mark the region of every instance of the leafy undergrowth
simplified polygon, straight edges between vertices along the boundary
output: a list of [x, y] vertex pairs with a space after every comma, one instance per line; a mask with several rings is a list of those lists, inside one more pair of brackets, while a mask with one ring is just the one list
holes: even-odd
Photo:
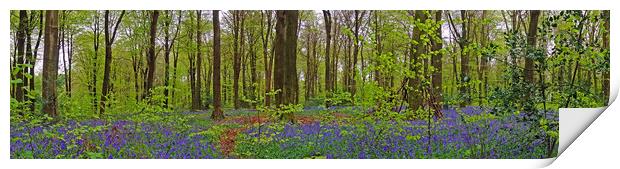
[[427, 120], [379, 120], [366, 113], [344, 113], [338, 110], [326, 110], [301, 113], [294, 118], [295, 123], [290, 123], [267, 116], [257, 116], [255, 110], [228, 116], [220, 122], [210, 121], [208, 112], [197, 112], [179, 113], [181, 116], [163, 116], [158, 119], [169, 123], [159, 123], [133, 118], [123, 118], [123, 120], [107, 120], [65, 121], [52, 124], [33, 125], [20, 123], [11, 123], [11, 158], [152, 158], [175, 159], [196, 158], [200, 159], [221, 158], [277, 158], [290, 159], [313, 158], [493, 158], [547, 158], [549, 154], [546, 136], [557, 136], [557, 128], [549, 129], [545, 128], [547, 124], [557, 122], [557, 116], [549, 117], [550, 121], [522, 121], [523, 114], [496, 115], [480, 108], [469, 107], [458, 110], [443, 109], [444, 118], [431, 120], [430, 131]]

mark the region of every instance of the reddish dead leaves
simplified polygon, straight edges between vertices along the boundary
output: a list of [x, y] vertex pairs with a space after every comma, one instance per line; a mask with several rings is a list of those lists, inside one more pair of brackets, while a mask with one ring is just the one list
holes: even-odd
[[238, 134], [243, 131], [249, 128], [251, 123], [252, 124], [264, 123], [270, 120], [266, 117], [262, 116], [236, 116], [238, 117], [233, 117], [222, 120], [217, 124], [238, 124], [242, 127], [232, 128], [227, 128], [224, 132], [220, 137], [220, 147], [221, 151], [225, 156], [230, 157], [230, 153], [234, 150], [235, 146], [235, 141]]
[[231, 152], [234, 150], [236, 137], [237, 136], [239, 132], [243, 130], [243, 128], [229, 128], [231, 129], [227, 129], [220, 137], [220, 147], [221, 151], [225, 156], [229, 157]]
[[319, 121], [319, 120], [312, 116], [295, 116], [295, 119], [297, 123], [302, 124], [309, 124]]
[[[223, 120], [217, 123], [218, 125], [225, 124], [239, 124], [240, 127], [233, 128], [229, 128], [224, 131], [220, 137], [220, 149], [223, 154], [227, 157], [231, 157], [231, 153], [234, 151], [236, 138], [239, 133], [251, 127], [251, 125], [260, 123], [262, 124], [270, 121], [269, 117], [263, 116], [236, 116], [234, 117], [230, 117]], [[295, 121], [299, 124], [309, 124], [314, 123], [320, 121], [316, 116], [302, 115], [295, 116]], [[339, 113], [333, 113], [338, 118], [343, 118], [350, 117], [350, 115]]]

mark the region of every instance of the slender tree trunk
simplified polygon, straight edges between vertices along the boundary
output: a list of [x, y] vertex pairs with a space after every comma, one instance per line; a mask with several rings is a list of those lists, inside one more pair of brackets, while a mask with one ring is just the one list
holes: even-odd
[[[332, 87], [332, 90], [336, 90], [338, 89], [337, 85], [338, 79], [338, 74], [337, 72], [339, 60], [339, 54], [341, 46], [343, 45], [340, 38], [339, 39], [340, 33], [340, 28], [339, 23], [335, 22], [333, 27], [334, 37], [333, 39], [334, 43], [333, 55], [331, 57], [333, 58], [333, 62], [331, 68], [331, 72], [330, 74], [332, 78], [331, 80], [332, 84], [329, 86]], [[335, 18], [332, 20], [334, 21], [338, 21], [338, 15], [334, 15]]]
[[[178, 44], [175, 48], [175, 51], [173, 59], [173, 67], [172, 84], [172, 88], [175, 89], [176, 89], [177, 75], [178, 58], [179, 56], [179, 46]], [[172, 99], [171, 99], [173, 104], [175, 103], [176, 99], [175, 94], [175, 90], [172, 90], [171, 93]]]
[[[416, 74], [420, 74], [423, 73], [423, 67], [421, 55], [425, 52], [425, 44], [421, 40], [420, 36], [423, 30], [415, 25], [412, 32], [412, 38], [417, 42], [417, 46], [410, 42], [409, 47], [410, 60], [409, 62], [410, 66], [410, 70]], [[408, 97], [409, 105], [413, 111], [415, 111], [422, 106], [423, 102], [422, 90], [422, 82], [420, 78], [415, 78], [409, 77], [407, 81], [409, 89], [408, 93]], [[425, 12], [420, 10], [415, 10], [414, 20], [425, 23], [427, 19]]]
[[93, 37], [94, 56], [92, 60], [91, 76], [92, 78], [91, 82], [89, 84], [90, 93], [92, 98], [92, 102], [93, 110], [97, 111], [98, 107], [97, 92], [97, 87], [98, 61], [98, 57], [99, 41], [99, 37], [101, 33], [99, 29], [100, 29], [99, 20], [99, 11], [95, 11], [93, 30], [94, 38]]
[[201, 18], [202, 13], [199, 9], [196, 13], [197, 17], [196, 18], [196, 35], [197, 51], [195, 68], [195, 72], [196, 74], [194, 78], [195, 82], [195, 89], [196, 87], [195, 93], [192, 104], [194, 110], [199, 110], [203, 109], [203, 107], [201, 99], [202, 99], [201, 82], [200, 78], [202, 77], [202, 54], [201, 43], [202, 45]]
[[[190, 84], [190, 89], [191, 97], [190, 95], [191, 105], [191, 109], [193, 110], [197, 110], [199, 106], [199, 101], [197, 100], [199, 97], [197, 92], [196, 83], [196, 65], [195, 67], [196, 60], [195, 53], [191, 52], [187, 52], [188, 57], [189, 67], [188, 71]], [[188, 37], [187, 46], [192, 46], [193, 34], [194, 33], [193, 29], [195, 29], [194, 24], [194, 14], [190, 12], [189, 11], [190, 18], [188, 19], [189, 23], [193, 30], [188, 30]]]
[[158, 10], [156, 10], [151, 13], [150, 31], [149, 34], [149, 43], [147, 63], [148, 64], [147, 79], [143, 97], [146, 98], [150, 97], [152, 91], [151, 91], [154, 85], [154, 75], [156, 67], [156, 63], [157, 57], [155, 51], [155, 40], [157, 33], [157, 25], [158, 19], [160, 14]]
[[[331, 40], [332, 39], [331, 34], [332, 19], [330, 11], [326, 10], [323, 11], [324, 20], [326, 36], [325, 42], [326, 40], [325, 51], [325, 88], [327, 92], [327, 97], [329, 98], [333, 92], [332, 81], [331, 66], [332, 64], [330, 56]], [[327, 103], [327, 107], [329, 107], [331, 103]]]
[[[32, 28], [30, 28], [30, 24], [29, 25], [26, 31], [26, 41], [25, 39], [26, 44], [25, 59], [26, 59], [25, 64], [29, 64], [30, 66], [35, 67], [31, 64], [33, 63], [35, 59], [32, 52], [31, 35]], [[31, 79], [34, 79], [35, 76], [32, 75], [30, 71], [33, 70], [30, 68], [24, 68], [24, 74], [29, 74], [31, 75], [29, 79], [23, 79], [24, 84], [23, 88], [25, 89], [33, 85], [29, 83], [33, 83], [35, 82]], [[24, 97], [24, 100], [28, 100], [31, 101], [30, 105], [30, 111], [34, 112], [34, 108], [33, 103], [34, 105], [34, 100], [30, 98]], [[27, 90], [27, 93], [31, 95], [32, 97], [32, 92], [35, 90]], [[34, 16], [34, 12], [31, 12], [30, 17], [33, 18]], [[34, 20], [30, 19], [29, 23], [30, 23], [34, 22], [32, 21]]]
[[[263, 59], [265, 63], [265, 106], [270, 106], [271, 104], [271, 95], [267, 94], [272, 91], [271, 90], [272, 66], [273, 59], [273, 55], [270, 56], [269, 53], [268, 48], [270, 37], [272, 30], [272, 11], [266, 11], [261, 13], [261, 16], [265, 17], [265, 12], [266, 14], [267, 12], [266, 19], [267, 24], [265, 29], [263, 21], [261, 21], [261, 34], [263, 45], [262, 43], [263, 51]], [[266, 33], [262, 32], [266, 29]]]
[[172, 47], [170, 44], [170, 34], [169, 30], [171, 19], [172, 21], [172, 16], [169, 11], [165, 11], [166, 19], [164, 22], [164, 26], [163, 28], [165, 33], [164, 34], [164, 44], [165, 48], [164, 55], [165, 68], [164, 73], [165, 78], [164, 79], [164, 87], [165, 85], [164, 91], [164, 95], [165, 99], [164, 101], [164, 105], [167, 109], [169, 106], [169, 97], [168, 99], [169, 91], [168, 89], [169, 85], [169, 72], [170, 64], [169, 62], [170, 58], [170, 54]]
[[[39, 46], [43, 35], [43, 28], [44, 30], [43, 22], [44, 18], [43, 17], [43, 11], [39, 11], [39, 24], [38, 28], [39, 30], [37, 40], [34, 48], [32, 54], [31, 52], [30, 65], [33, 66], [29, 69], [30, 71], [31, 78], [29, 84], [30, 92], [34, 92], [35, 90], [35, 72], [36, 62], [38, 51]], [[35, 98], [31, 98], [30, 110], [33, 111], [35, 110], [36, 102]]]
[[[530, 13], [530, 19], [528, 31], [527, 38], [528, 47], [532, 50], [536, 49], [537, 31], [538, 19], [540, 14], [540, 10], [531, 10]], [[534, 71], [534, 62], [532, 58], [526, 57], [525, 60], [525, 78], [526, 82], [533, 84], [535, 84], [533, 77]]]
[[[487, 70], [489, 59], [488, 57], [484, 56], [482, 56], [481, 61], [481, 68], [480, 72], [482, 77], [481, 87], [479, 95], [484, 97], [485, 98], [487, 97], [488, 89], [488, 74]], [[488, 46], [489, 40], [489, 38], [490, 28], [488, 24], [484, 24], [482, 30], [482, 46], [484, 47]], [[488, 15], [488, 11], [484, 10], [486, 11], [483, 11], [483, 20], [485, 20], [486, 19]]]
[[308, 102], [310, 98], [310, 93], [311, 81], [310, 79], [311, 75], [310, 71], [311, 67], [311, 61], [310, 54], [311, 56], [310, 49], [310, 36], [309, 31], [306, 36], [306, 69], [304, 74], [305, 90], [305, 101]]
[[68, 64], [68, 68], [66, 73], [67, 75], [68, 91], [68, 96], [71, 97], [72, 93], [72, 68], [73, 48], [74, 44], [73, 33], [70, 33], [68, 40], [68, 49], [67, 54]]
[[[435, 70], [432, 73], [433, 97], [437, 97], [434, 99], [439, 101], [443, 98], [442, 83], [442, 69], [443, 71], [442, 63], [442, 59], [443, 55], [440, 50], [441, 50], [443, 46], [442, 31], [440, 25], [435, 31], [437, 38], [432, 40], [432, 51], [434, 52], [431, 57], [431, 64]], [[442, 10], [435, 11], [435, 23], [441, 23], [442, 17]]]
[[[16, 68], [17, 66], [17, 46], [17, 40], [14, 40], [13, 43], [14, 47], [13, 48], [12, 58], [11, 61], [11, 80], [15, 80], [16, 78], [16, 77], [12, 72], [13, 72], [13, 68]], [[10, 95], [11, 93], [11, 98], [17, 98], [15, 97], [16, 91], [16, 85], [12, 85], [11, 83], [11, 88]], [[19, 28], [17, 28], [18, 30], [16, 31], [15, 32], [13, 36], [15, 38], [17, 38], [18, 32], [19, 32]]]
[[24, 74], [23, 76], [25, 67], [23, 66], [24, 62], [24, 58], [26, 34], [28, 27], [28, 15], [27, 11], [23, 10], [19, 10], [19, 26], [17, 34], [17, 53], [17, 57], [15, 66], [19, 68], [16, 74], [16, 75], [15, 79], [19, 79], [23, 82], [15, 84], [15, 97], [17, 101], [24, 101], [24, 96], [25, 92], [24, 85], [26, 80]]
[[241, 58], [243, 54], [242, 51], [243, 45], [243, 34], [242, 30], [243, 30], [244, 15], [245, 15], [243, 11], [233, 11], [233, 39], [234, 43], [233, 46], [234, 50], [233, 54], [233, 68], [234, 72], [233, 73], [234, 77], [233, 77], [234, 107], [236, 109], [240, 108], [239, 89], [239, 77], [241, 72], [240, 67], [241, 69]]
[[112, 53], [111, 45], [112, 45], [110, 41], [109, 42], [110, 37], [109, 26], [110, 28], [109, 21], [110, 23], [109, 12], [107, 9], [105, 12], [104, 28], [105, 44], [105, 52], [104, 73], [104, 77], [103, 81], [102, 88], [100, 103], [100, 115], [102, 115], [105, 113], [106, 103], [105, 103], [108, 97], [109, 87], [109, 82], [112, 57], [111, 53]]
[[213, 30], [214, 34], [213, 45], [213, 81], [214, 103], [214, 110], [211, 117], [212, 119], [219, 120], [225, 118], [221, 107], [220, 74], [220, 32], [219, 11], [214, 9], [213, 14]]
[[350, 80], [351, 92], [351, 100], [353, 105], [355, 104], [356, 84], [356, 76], [358, 73], [357, 68], [358, 56], [360, 52], [360, 43], [359, 34], [361, 25], [361, 21], [365, 14], [365, 11], [354, 10], [355, 17], [353, 34], [354, 36], [353, 55], [353, 61], [351, 67], [352, 68]]
[[57, 106], [56, 83], [58, 72], [58, 48], [57, 44], [58, 38], [58, 11], [48, 10], [46, 13], [45, 26], [44, 48], [43, 73], [42, 75], [43, 79], [42, 83], [43, 111], [52, 117], [58, 117]]
[[468, 87], [470, 79], [469, 74], [469, 56], [471, 52], [466, 52], [465, 50], [469, 45], [470, 38], [469, 37], [469, 29], [468, 29], [471, 22], [467, 17], [468, 13], [464, 10], [461, 10], [462, 30], [462, 34], [459, 39], [459, 41], [461, 48], [461, 74], [460, 78], [461, 84], [460, 91], [461, 93], [465, 98], [461, 104], [461, 106], [467, 105], [471, 102], [470, 98], [471, 98]]
[[60, 34], [59, 43], [60, 43], [59, 48], [62, 49], [62, 57], [63, 71], [65, 78], [64, 77], [65, 84], [64, 84], [65, 91], [70, 97], [69, 89], [70, 89], [69, 85], [68, 76], [67, 71], [68, 73], [67, 66], [67, 61], [66, 56], [67, 50], [65, 39], [66, 41], [66, 11], [63, 11], [60, 16], [60, 26], [59, 30]]
[[100, 101], [100, 115], [105, 114], [106, 100], [107, 100], [110, 84], [110, 76], [112, 57], [112, 45], [114, 41], [118, 27], [126, 11], [122, 11], [114, 27], [113, 32], [110, 32], [110, 27], [109, 23], [110, 21], [109, 10], [106, 10], [105, 13], [104, 29], [105, 43], [105, 55], [104, 72], [104, 76], [102, 88], [102, 93]]
[[[249, 88], [250, 88], [249, 98], [252, 100], [254, 100], [256, 99], [255, 94], [256, 96], [256, 87], [258, 84], [256, 65], [256, 57], [257, 57], [254, 49], [254, 45], [250, 45], [250, 77], [251, 83]], [[255, 103], [251, 103], [251, 106], [254, 108], [256, 106]], [[252, 41], [252, 44], [255, 42], [253, 41]]]

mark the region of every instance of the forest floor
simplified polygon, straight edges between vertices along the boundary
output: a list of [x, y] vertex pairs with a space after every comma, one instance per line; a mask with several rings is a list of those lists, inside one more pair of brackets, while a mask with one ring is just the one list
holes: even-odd
[[[224, 119], [213, 123], [214, 126], [225, 126], [223, 131], [219, 137], [219, 149], [224, 156], [228, 158], [236, 158], [233, 152], [235, 148], [237, 138], [240, 133], [258, 125], [263, 126], [269, 123], [272, 123], [277, 120], [264, 114], [258, 115], [254, 109], [247, 109], [243, 110], [237, 110], [229, 115], [226, 115]], [[313, 123], [320, 122], [321, 120], [319, 114], [308, 111], [299, 115], [294, 116], [294, 122], [298, 125], [307, 125]], [[210, 111], [205, 111], [203, 112], [191, 112], [199, 116], [199, 120], [210, 121]], [[351, 117], [351, 115], [334, 111], [332, 113], [334, 117], [340, 120], [346, 119]]]
[[[231, 154], [234, 151], [236, 143], [235, 142], [239, 133], [249, 129], [251, 127], [257, 125], [264, 125], [275, 120], [265, 115], [257, 115], [247, 114], [243, 114], [239, 114], [227, 116], [222, 120], [215, 123], [215, 125], [226, 126], [232, 126], [226, 128], [220, 136], [219, 139], [219, 144], [221, 153], [228, 158], [235, 158], [235, 156]], [[299, 115], [294, 117], [296, 124], [308, 124], [320, 121], [317, 115]], [[343, 118], [350, 116], [341, 113], [337, 113], [339, 117]], [[209, 117], [210, 113], [208, 112], [204, 112], [203, 118]], [[250, 112], [256, 112], [254, 111], [247, 111]], [[202, 120], [208, 120], [207, 118]]]
[[[518, 120], [522, 115], [495, 116], [480, 108], [469, 107], [458, 110], [452, 109], [442, 110], [444, 117], [433, 122], [430, 134], [426, 120], [379, 120], [373, 115], [361, 113], [359, 109], [351, 108], [331, 110], [321, 110], [307, 109], [294, 115], [293, 124], [267, 114], [260, 114], [255, 110], [225, 110], [225, 119], [216, 122], [210, 119], [211, 111], [173, 113], [156, 118], [138, 115], [127, 120], [106, 121], [96, 120], [63, 123], [55, 126], [33, 127], [25, 127], [21, 125], [11, 125], [11, 158], [186, 158], [249, 158], [254, 159], [349, 158], [540, 158], [546, 156], [545, 143], [533, 131], [538, 132], [538, 122], [522, 122]], [[154, 123], [147, 119], [156, 119]]]

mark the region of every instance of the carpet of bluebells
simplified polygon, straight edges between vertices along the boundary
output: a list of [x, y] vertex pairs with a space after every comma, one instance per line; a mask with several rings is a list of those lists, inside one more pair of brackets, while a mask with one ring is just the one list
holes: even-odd
[[[547, 146], [544, 139], [545, 131], [541, 130], [538, 122], [521, 121], [523, 114], [496, 116], [483, 109], [475, 107], [467, 107], [459, 110], [443, 109], [444, 118], [432, 121], [430, 131], [426, 120], [382, 121], [362, 120], [353, 115], [327, 120], [317, 113], [305, 116], [317, 118], [313, 120], [293, 124], [273, 120], [260, 123], [251, 123], [230, 125], [225, 123], [205, 123], [185, 122], [185, 127], [172, 126], [176, 123], [159, 123], [139, 122], [128, 120], [106, 120], [69, 121], [61, 124], [53, 124], [30, 127], [25, 124], [11, 124], [11, 142], [10, 146], [11, 158], [117, 158], [142, 159], [146, 158], [169, 159], [251, 158], [281, 158], [285, 159], [318, 158], [354, 159], [361, 158], [396, 158], [400, 159], [441, 158], [546, 158]], [[222, 153], [221, 135], [231, 128], [236, 128], [239, 132], [232, 135], [234, 147], [232, 152]], [[199, 120], [201, 113], [190, 113], [182, 114]], [[550, 113], [549, 119], [557, 121], [557, 113]], [[206, 118], [211, 113], [203, 113]], [[249, 112], [247, 117], [256, 112]]]
[[222, 158], [221, 154], [216, 150], [215, 146], [211, 143], [202, 135], [188, 135], [197, 130], [184, 132], [173, 131], [169, 126], [145, 124], [145, 123], [138, 124], [126, 121], [117, 121], [112, 123], [108, 123], [101, 121], [91, 121], [79, 123], [71, 121], [67, 125], [54, 127], [41, 127], [25, 128], [11, 127], [11, 147], [10, 149], [12, 158], [111, 158], [155, 158], [162, 159], [173, 158], [183, 159], [194, 158]]

